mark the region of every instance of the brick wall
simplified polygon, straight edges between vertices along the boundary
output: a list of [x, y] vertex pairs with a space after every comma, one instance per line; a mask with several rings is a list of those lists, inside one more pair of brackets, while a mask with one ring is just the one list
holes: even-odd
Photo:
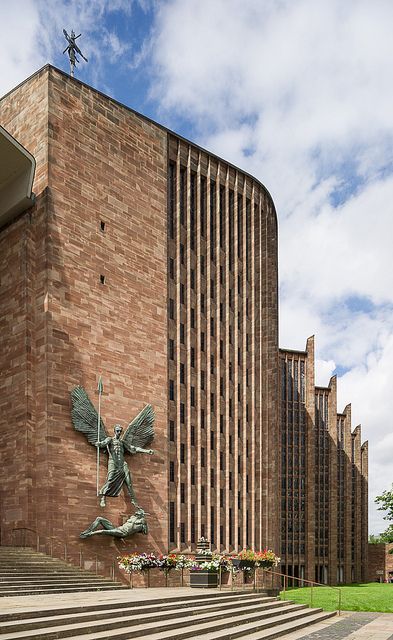
[[[115, 420], [125, 426], [148, 401], [152, 403], [156, 412], [155, 457], [135, 456], [129, 464], [138, 501], [149, 513], [149, 539], [138, 536], [128, 545], [164, 549], [167, 545], [167, 514], [166, 451], [167, 375], [166, 368], [166, 135], [163, 130], [49, 66], [1, 101], [1, 124], [37, 158], [37, 179], [33, 190], [40, 195], [37, 208], [2, 231], [1, 238], [7, 248], [0, 277], [7, 279], [8, 289], [1, 302], [6, 313], [6, 357], [11, 366], [3, 379], [2, 418], [3, 455], [10, 468], [3, 491], [6, 498], [3, 531], [4, 540], [9, 543], [11, 529], [22, 522], [39, 533], [41, 544], [51, 544], [58, 556], [66, 542], [69, 555], [84, 548], [86, 557], [96, 552], [113, 558], [113, 550], [107, 553], [108, 541], [93, 539], [81, 546], [78, 535], [100, 512], [95, 492], [95, 450], [71, 426], [69, 391], [77, 384], [84, 385], [94, 402], [98, 374], [102, 373], [104, 381], [102, 415], [110, 432]], [[108, 501], [104, 515], [116, 523], [131, 512], [129, 502], [122, 496]], [[19, 458], [22, 466], [28, 450], [32, 467], [25, 473], [13, 463], [13, 427], [17, 427], [24, 449]], [[17, 479], [25, 476], [20, 489], [11, 490]], [[27, 241], [30, 251], [27, 258], [21, 253]], [[106, 475], [102, 464], [101, 484]], [[32, 409], [24, 405], [30, 398]]]
[[368, 582], [380, 581], [385, 582], [391, 579], [393, 580], [393, 554], [389, 553], [393, 548], [393, 543], [387, 544], [382, 543], [380, 544], [368, 544]]
[[[0, 230], [0, 429], [2, 444], [0, 451], [0, 464], [2, 471], [2, 481], [0, 487], [1, 543], [19, 542], [22, 538], [31, 545], [36, 543], [36, 454], [35, 429], [38, 413], [43, 413], [45, 404], [45, 393], [42, 386], [45, 379], [45, 323], [43, 283], [46, 277], [46, 209], [48, 176], [47, 171], [47, 127], [48, 111], [47, 107], [48, 87], [47, 73], [44, 69], [0, 101], [0, 123], [35, 156], [37, 164], [33, 190], [37, 197], [35, 206], [12, 223]], [[26, 526], [33, 531], [25, 531]]]

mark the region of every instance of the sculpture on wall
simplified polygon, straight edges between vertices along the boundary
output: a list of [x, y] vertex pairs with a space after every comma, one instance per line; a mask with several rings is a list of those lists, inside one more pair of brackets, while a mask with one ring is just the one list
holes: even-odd
[[63, 33], [68, 43], [68, 45], [62, 54], [68, 53], [70, 64], [70, 73], [71, 77], [74, 77], [75, 64], [80, 62], [77, 57], [76, 54], [80, 55], [86, 62], [88, 62], [87, 58], [83, 55], [80, 49], [76, 43], [75, 40], [81, 36], [81, 34], [76, 36], [72, 29], [70, 36], [64, 28]]
[[108, 468], [106, 481], [97, 493], [101, 497], [100, 506], [105, 507], [105, 496], [116, 497], [120, 494], [121, 488], [125, 485], [133, 505], [138, 506], [132, 484], [132, 480], [128, 465], [124, 457], [125, 453], [135, 454], [139, 453], [154, 454], [153, 450], [143, 448], [150, 444], [154, 437], [154, 423], [155, 415], [151, 405], [146, 405], [128, 426], [122, 438], [122, 428], [118, 423], [114, 427], [114, 436], [110, 437], [106, 430], [104, 422], [92, 403], [83, 387], [78, 386], [71, 391], [72, 407], [71, 415], [73, 424], [76, 430], [82, 432], [87, 438], [89, 443], [100, 449], [104, 449], [108, 454]]
[[[129, 517], [123, 525], [116, 527], [107, 519], [102, 517], [97, 517], [91, 525], [84, 531], [80, 535], [81, 538], [86, 538], [95, 535], [112, 536], [118, 538], [124, 538], [139, 533], [148, 534], [148, 529], [145, 516], [148, 515], [142, 508], [138, 508], [135, 514]], [[104, 529], [98, 529], [101, 525]]]

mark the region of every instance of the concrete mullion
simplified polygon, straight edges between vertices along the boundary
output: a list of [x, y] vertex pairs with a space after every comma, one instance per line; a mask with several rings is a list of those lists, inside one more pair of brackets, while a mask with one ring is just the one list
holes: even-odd
[[260, 194], [259, 203], [259, 333], [258, 337], [259, 341], [259, 479], [259, 548], [262, 549], [263, 543], [262, 535], [263, 511], [263, 484], [262, 471], [263, 467], [262, 456], [263, 428], [263, 371], [262, 348], [263, 343], [262, 324], [263, 302], [262, 292], [263, 272], [262, 249], [262, 199]]
[[361, 430], [360, 426], [357, 426], [352, 435], [354, 442], [354, 457], [355, 477], [353, 481], [355, 484], [355, 498], [354, 511], [355, 515], [354, 524], [355, 528], [354, 533], [354, 561], [355, 573], [354, 578], [355, 582], [359, 582], [361, 578], [360, 573], [361, 533], [361, 513], [362, 509], [361, 500], [361, 488], [360, 484], [361, 472]]
[[338, 539], [337, 522], [337, 447], [338, 443], [337, 432], [337, 389], [336, 376], [331, 378], [329, 385], [330, 390], [329, 399], [329, 414], [328, 418], [329, 432], [329, 512], [328, 529], [329, 533], [328, 548], [328, 562], [329, 584], [337, 584], [337, 543]]
[[344, 513], [344, 536], [345, 540], [344, 545], [344, 583], [350, 583], [352, 579], [351, 572], [352, 561], [351, 558], [351, 551], [352, 535], [351, 531], [352, 501], [352, 485], [351, 462], [351, 405], [346, 405], [344, 412], [344, 448], [345, 454], [344, 458], [345, 462], [344, 477], [344, 494], [345, 498], [344, 502], [345, 506]]
[[315, 382], [314, 375], [315, 357], [314, 336], [307, 339], [306, 353], [307, 351], [306, 370], [306, 439], [307, 453], [306, 462], [307, 466], [306, 479], [306, 503], [307, 507], [306, 512], [306, 579], [311, 580], [315, 580], [314, 566], [315, 566], [315, 532], [317, 507], [315, 497], [315, 482], [314, 478], [315, 460]]
[[[206, 390], [206, 430], [207, 434], [206, 443], [207, 485], [206, 489], [207, 497], [207, 518], [208, 538], [214, 547], [214, 540], [211, 540], [211, 516], [212, 498], [211, 475], [211, 449], [210, 445], [211, 429], [211, 404], [210, 400], [211, 396], [211, 348], [210, 333], [208, 329], [208, 323], [206, 323], [206, 336], [205, 345], [207, 361]], [[211, 289], [210, 285], [211, 279], [211, 245], [212, 239], [210, 236], [210, 219], [211, 197], [211, 162], [209, 157], [208, 164], [206, 190], [207, 188], [206, 207], [206, 280], [207, 281], [205, 310], [206, 318], [210, 318], [211, 300]]]
[[186, 378], [186, 419], [185, 423], [187, 431], [186, 433], [187, 445], [186, 449], [187, 477], [187, 499], [186, 508], [187, 512], [186, 543], [190, 550], [191, 540], [191, 510], [192, 496], [191, 473], [191, 368], [190, 364], [191, 334], [190, 318], [191, 312], [191, 288], [190, 283], [191, 261], [191, 240], [190, 236], [191, 232], [191, 165], [191, 147], [188, 145], [186, 179], [186, 209], [185, 213], [186, 227], [186, 326], [185, 330], [186, 338], [187, 355]]
[[[201, 488], [203, 481], [202, 475], [201, 458], [202, 437], [201, 428], [201, 375], [202, 355], [200, 349], [201, 313], [200, 305], [201, 283], [201, 270], [200, 266], [201, 246], [201, 209], [200, 205], [201, 197], [201, 153], [199, 150], [198, 155], [197, 177], [196, 184], [196, 209], [195, 213], [196, 219], [196, 295], [197, 299], [196, 310], [196, 357], [195, 361], [196, 369], [196, 405], [197, 409], [196, 432], [197, 460], [196, 480], [197, 484], [197, 498], [196, 521], [197, 540], [201, 537], [202, 508], [201, 501]], [[206, 500], [206, 489], [205, 491], [205, 502]]]
[[242, 229], [242, 305], [241, 313], [242, 317], [242, 411], [243, 441], [243, 512], [243, 547], [247, 546], [249, 542], [247, 539], [247, 516], [248, 506], [247, 483], [246, 481], [248, 472], [247, 455], [247, 424], [246, 417], [247, 395], [246, 379], [247, 359], [246, 339], [247, 331], [246, 305], [247, 291], [247, 266], [246, 243], [246, 217], [247, 181], [245, 177], [243, 187], [243, 195], [242, 206], [243, 210]]
[[[266, 337], [263, 341], [262, 356], [262, 364], [261, 368], [263, 396], [268, 398], [268, 349], [266, 339], [268, 332], [268, 262], [267, 258], [268, 254], [268, 216], [267, 203], [265, 198], [265, 211], [263, 229], [263, 235], [261, 239], [261, 249], [263, 246], [263, 255], [261, 281], [263, 284], [263, 302], [261, 311], [262, 315], [262, 334]], [[266, 492], [266, 487], [268, 479], [268, 475], [267, 468], [269, 463], [268, 452], [268, 435], [266, 426], [268, 423], [268, 409], [265, 403], [262, 409], [262, 419], [261, 432], [264, 445], [262, 449], [261, 465], [262, 469], [261, 474], [261, 481], [265, 491], [265, 498], [263, 502], [264, 507], [261, 525], [261, 535], [263, 540], [263, 544], [267, 544], [268, 536], [269, 508]]]
[[[225, 548], [228, 551], [230, 547], [229, 524], [229, 512], [230, 498], [229, 481], [230, 465], [229, 442], [229, 434], [234, 431], [231, 427], [232, 418], [230, 418], [229, 413], [230, 384], [229, 373], [229, 364], [231, 360], [230, 353], [229, 332], [230, 319], [229, 306], [230, 268], [229, 262], [230, 246], [229, 221], [229, 168], [228, 166], [225, 181], [225, 240], [225, 314], [224, 318], [225, 326], [225, 520], [226, 524], [224, 540]], [[232, 402], [232, 417], [233, 415], [233, 400]]]
[[255, 262], [255, 215], [254, 208], [255, 188], [253, 183], [252, 187], [250, 207], [250, 263], [251, 307], [250, 311], [251, 319], [251, 398], [250, 406], [251, 408], [251, 488], [251, 545], [254, 550], [255, 547], [256, 522], [255, 513], [256, 480], [255, 477], [256, 470], [255, 431]]
[[[221, 521], [221, 510], [220, 501], [222, 478], [222, 472], [220, 466], [221, 436], [219, 427], [221, 399], [220, 389], [221, 371], [220, 343], [221, 335], [219, 316], [219, 308], [221, 291], [220, 280], [221, 251], [220, 242], [220, 193], [221, 165], [218, 161], [216, 181], [215, 218], [215, 244], [216, 248], [215, 273], [215, 304], [216, 308], [215, 317], [215, 328], [216, 358], [217, 362], [216, 373], [215, 413], [216, 455], [217, 482], [216, 487], [217, 535], [217, 548], [221, 551], [221, 537], [220, 533]], [[209, 319], [209, 335], [210, 333], [210, 317]]]
[[236, 330], [234, 332], [234, 391], [235, 395], [234, 408], [234, 423], [235, 427], [233, 432], [237, 434], [234, 443], [234, 458], [235, 462], [234, 469], [234, 497], [235, 495], [233, 514], [234, 512], [234, 548], [237, 553], [239, 548], [238, 539], [239, 515], [238, 502], [238, 495], [240, 482], [238, 468], [239, 444], [238, 422], [239, 416], [238, 388], [239, 374], [238, 369], [239, 365], [238, 358], [239, 336], [238, 319], [238, 297], [237, 293], [238, 271], [238, 267], [239, 263], [238, 258], [238, 174], [236, 171], [234, 189], [234, 248], [233, 252], [234, 266], [234, 293], [237, 294], [233, 296], [234, 316]]
[[181, 272], [180, 253], [180, 239], [181, 235], [180, 214], [180, 140], [177, 149], [176, 172], [176, 188], [175, 193], [176, 201], [175, 205], [176, 217], [175, 227], [176, 243], [176, 296], [175, 303], [176, 325], [176, 379], [175, 390], [176, 412], [176, 450], [177, 454], [176, 467], [177, 475], [176, 490], [176, 515], [175, 519], [176, 527], [176, 547], [181, 550], [180, 533], [181, 511], [181, 498], [180, 494], [181, 472], [180, 454], [181, 434], [180, 411], [180, 369], [179, 365], [180, 361], [180, 325], [181, 319], [180, 306], [180, 276]]

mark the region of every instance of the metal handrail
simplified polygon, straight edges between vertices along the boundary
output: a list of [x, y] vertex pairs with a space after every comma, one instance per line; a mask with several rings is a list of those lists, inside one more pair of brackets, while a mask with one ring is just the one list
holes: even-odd
[[[19, 531], [29, 531], [36, 535], [36, 547], [37, 551], [39, 551], [39, 547], [40, 541], [39, 535], [36, 530], [32, 529], [28, 527], [16, 527], [11, 530], [11, 539], [13, 543], [14, 538], [14, 534]], [[24, 538], [24, 542], [22, 546], [26, 546], [25, 544], [26, 542], [25, 535]]]
[[338, 591], [338, 607], [337, 609], [339, 617], [341, 615], [342, 599], [342, 591], [340, 587], [325, 584], [312, 581], [302, 578], [300, 578], [279, 572], [269, 569], [265, 571], [270, 573], [284, 578], [284, 584], [283, 593], [285, 599], [285, 594], [287, 590], [287, 579], [293, 580], [297, 580], [298, 582], [310, 584], [311, 585], [310, 600], [310, 606], [313, 607], [313, 586], [320, 586], [333, 589]]

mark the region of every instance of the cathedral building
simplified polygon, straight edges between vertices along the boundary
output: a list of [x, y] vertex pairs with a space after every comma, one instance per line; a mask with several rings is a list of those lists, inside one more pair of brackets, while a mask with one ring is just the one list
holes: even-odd
[[[125, 427], [148, 402], [155, 411], [154, 455], [139, 453], [127, 457], [137, 502], [148, 514], [148, 535], [138, 534], [126, 542], [128, 550], [193, 550], [198, 537], [208, 537], [214, 549], [230, 553], [245, 547], [281, 549], [283, 568], [290, 574], [329, 582], [359, 580], [366, 534], [367, 448], [360, 448], [360, 430], [351, 434], [349, 406], [342, 415], [336, 413], [335, 378], [327, 389], [314, 388], [312, 340], [304, 352], [278, 351], [278, 313], [277, 217], [271, 195], [256, 178], [48, 64], [0, 100], [0, 166], [10, 170], [0, 177], [0, 296], [1, 320], [0, 379], [1, 545], [28, 544], [59, 554], [65, 552], [70, 563], [99, 556], [103, 568], [114, 559], [106, 538], [79, 539], [79, 534], [100, 514], [121, 525], [134, 510], [127, 493], [108, 499], [102, 508], [96, 490], [96, 450], [72, 427], [70, 393], [78, 384], [84, 387], [94, 405], [98, 406], [97, 382], [102, 375], [101, 415], [110, 435], [116, 422]], [[102, 453], [98, 484], [105, 482], [107, 459]]]

